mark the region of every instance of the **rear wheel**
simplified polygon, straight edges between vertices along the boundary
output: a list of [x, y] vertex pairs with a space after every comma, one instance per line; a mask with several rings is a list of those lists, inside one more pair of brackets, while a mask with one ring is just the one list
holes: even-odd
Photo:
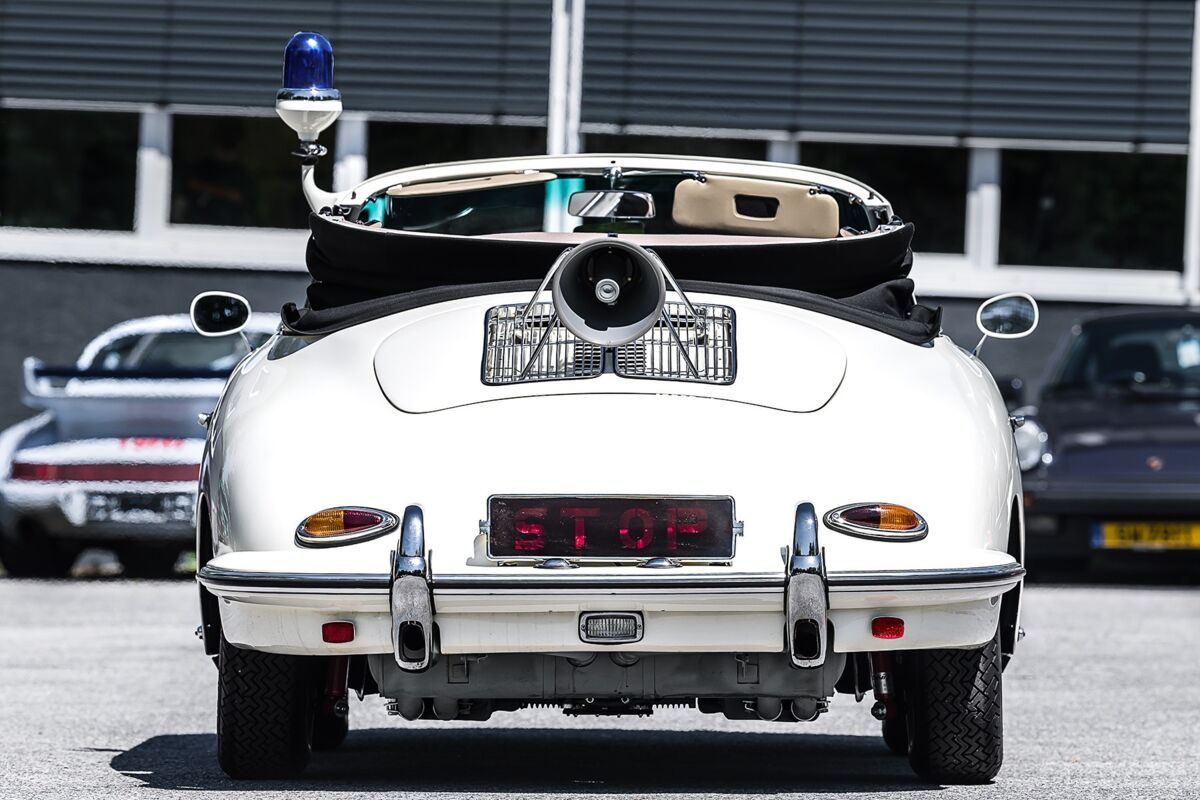
[[910, 765], [923, 780], [945, 784], [973, 784], [989, 782], [999, 772], [1003, 759], [1002, 689], [1000, 651], [998, 637], [980, 648], [961, 650], [950, 649], [914, 651], [906, 654], [905, 665], [907, 720]]
[[43, 578], [67, 577], [80, 551], [79, 547], [54, 540], [40, 531], [32, 529], [19, 531], [17, 536], [10, 538], [0, 532], [0, 562], [11, 577]]
[[221, 768], [232, 778], [241, 779], [293, 777], [302, 772], [309, 762], [313, 719], [311, 665], [305, 657], [273, 654], [238, 648], [221, 638], [219, 657], [217, 739], [218, 757]]

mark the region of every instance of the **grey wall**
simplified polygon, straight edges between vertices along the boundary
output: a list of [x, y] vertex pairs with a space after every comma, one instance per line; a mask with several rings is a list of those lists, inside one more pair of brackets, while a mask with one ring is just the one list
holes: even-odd
[[840, 132], [1186, 143], [1193, 3], [1170, 0], [955, 0], [948, 2], [898, 3], [890, 0], [635, 0], [587, 0], [583, 74], [584, 121]]
[[[85, 343], [107, 327], [132, 317], [185, 311], [195, 293], [209, 289], [227, 289], [244, 295], [258, 311], [276, 310], [287, 301], [302, 301], [307, 274], [250, 271], [144, 267], [0, 263], [0, 296], [3, 300], [3, 312], [0, 316], [0, 429], [33, 413], [19, 403], [22, 359], [31, 354], [49, 363], [71, 363]], [[1076, 317], [1098, 306], [1061, 303], [1042, 304], [1042, 323], [1037, 333], [1021, 341], [989, 341], [982, 354], [995, 376], [1019, 376], [1037, 387], [1048, 355]], [[945, 308], [944, 327], [957, 343], [970, 348], [978, 339], [974, 321], [976, 302], [956, 299], [923, 298], [926, 304], [941, 304]]]
[[284, 46], [292, 34], [302, 29], [324, 33], [334, 44], [337, 85], [353, 110], [545, 115], [549, 70], [550, 0], [407, 0], [389, 3], [366, 0], [203, 0], [67, 0], [50, 4], [44, 0], [5, 0], [0, 3], [0, 95], [24, 98], [54, 98], [262, 106], [272, 103], [280, 81]]

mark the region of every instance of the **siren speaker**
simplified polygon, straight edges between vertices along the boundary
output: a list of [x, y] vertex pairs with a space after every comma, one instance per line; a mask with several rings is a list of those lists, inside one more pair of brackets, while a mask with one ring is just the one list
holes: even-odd
[[663, 271], [653, 255], [638, 245], [614, 238], [601, 238], [586, 242], [564, 253], [552, 279], [551, 290], [555, 310], [568, 330], [585, 341], [605, 347], [614, 347], [637, 340], [655, 325], [664, 307], [666, 287]]

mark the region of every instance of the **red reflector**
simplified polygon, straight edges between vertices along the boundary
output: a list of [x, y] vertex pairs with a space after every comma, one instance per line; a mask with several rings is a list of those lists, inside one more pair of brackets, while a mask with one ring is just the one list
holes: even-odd
[[21, 480], [54, 482], [73, 481], [175, 482], [190, 482], [198, 480], [199, 464], [109, 463], [79, 464], [52, 464], [17, 462], [12, 465], [12, 480]]
[[346, 621], [325, 622], [322, 626], [322, 637], [324, 642], [337, 644], [353, 642], [354, 638], [354, 623]]
[[904, 634], [904, 622], [902, 619], [893, 617], [880, 617], [872, 619], [871, 628], [873, 637], [881, 639], [892, 640], [902, 638]]

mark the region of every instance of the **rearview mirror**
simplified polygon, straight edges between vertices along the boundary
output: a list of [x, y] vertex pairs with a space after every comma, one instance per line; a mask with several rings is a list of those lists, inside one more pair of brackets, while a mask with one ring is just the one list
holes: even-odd
[[571, 195], [568, 202], [568, 215], [588, 219], [652, 219], [655, 215], [655, 206], [653, 196], [645, 192], [621, 190], [594, 190], [576, 192]]
[[240, 333], [249, 321], [251, 310], [248, 301], [242, 296], [227, 292], [211, 291], [199, 294], [193, 299], [190, 309], [191, 322], [195, 332], [203, 336], [215, 337]]
[[977, 326], [985, 337], [1008, 339], [1020, 338], [1028, 335], [1037, 327], [1039, 319], [1039, 309], [1037, 303], [1030, 295], [1023, 293], [1010, 293], [991, 298], [980, 305], [977, 312]]

